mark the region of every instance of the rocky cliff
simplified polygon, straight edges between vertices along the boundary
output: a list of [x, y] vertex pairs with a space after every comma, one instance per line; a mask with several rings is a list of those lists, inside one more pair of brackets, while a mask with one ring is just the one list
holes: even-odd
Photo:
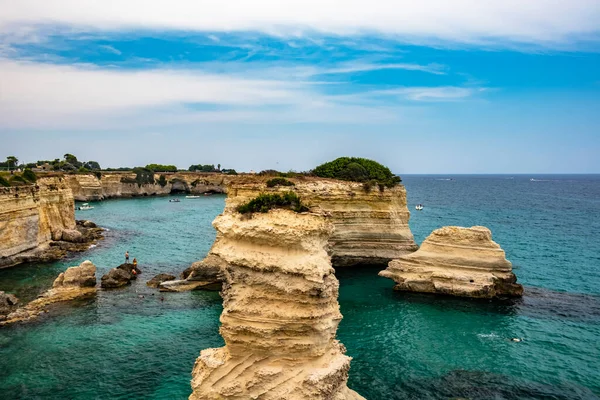
[[[329, 240], [329, 252], [334, 266], [348, 266], [362, 264], [385, 264], [391, 260], [414, 251], [418, 248], [408, 225], [410, 214], [407, 208], [405, 188], [401, 185], [381, 191], [376, 187], [367, 191], [362, 183], [310, 177], [289, 179], [294, 185], [268, 188], [266, 182], [272, 177], [248, 176], [238, 176], [233, 178], [227, 188], [225, 215], [235, 214], [236, 207], [262, 193], [272, 193], [290, 191], [296, 192], [305, 204], [329, 214], [335, 229]], [[180, 291], [200, 289], [216, 290], [223, 277], [218, 273], [225, 263], [211, 250], [205, 259], [194, 264], [182, 274], [182, 280], [166, 282], [160, 285], [160, 290], [171, 291]], [[218, 232], [215, 244], [221, 239]]]
[[52, 240], [61, 240], [64, 231], [75, 229], [74, 202], [73, 195], [70, 188], [62, 177], [45, 177], [38, 179], [36, 185], [4, 188], [0, 188], [0, 268], [16, 264], [23, 258], [50, 251], [49, 245]]
[[299, 214], [285, 210], [273, 210], [265, 214], [255, 214], [249, 217], [234, 213], [224, 214], [216, 218], [213, 224], [220, 236], [211, 252], [227, 263], [223, 272], [226, 280], [222, 293], [224, 300], [220, 332], [225, 341], [225, 347], [203, 350], [194, 367], [192, 383], [193, 393], [189, 399], [362, 399], [359, 395], [347, 388], [346, 384], [351, 358], [344, 355], [345, 349], [335, 338], [338, 323], [342, 318], [337, 300], [338, 283], [325, 248], [332, 229], [326, 218], [313, 214]]
[[396, 281], [395, 290], [446, 294], [465, 297], [488, 298], [507, 296], [521, 296], [523, 292], [522, 286], [516, 283], [516, 278], [512, 271], [512, 265], [505, 257], [505, 253], [493, 239], [490, 231], [487, 227], [476, 226], [469, 228], [448, 226], [438, 229], [426, 238], [417, 252], [403, 256], [390, 262], [388, 268], [378, 274]]
[[[67, 181], [73, 192], [76, 201], [94, 201], [112, 198], [163, 195], [179, 192], [196, 194], [209, 193], [224, 193], [227, 184], [233, 176], [221, 174], [195, 173], [188, 172], [168, 173], [160, 173], [154, 174], [154, 182], [148, 183], [136, 183], [136, 173], [128, 172], [103, 172], [97, 176], [93, 174], [76, 174], [66, 175]], [[161, 175], [165, 177], [161, 185]]]

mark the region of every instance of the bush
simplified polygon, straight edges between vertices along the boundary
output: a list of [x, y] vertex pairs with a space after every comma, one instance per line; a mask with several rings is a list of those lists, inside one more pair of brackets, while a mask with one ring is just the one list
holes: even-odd
[[165, 175], [160, 175], [159, 179], [158, 180], [158, 184], [162, 187], [166, 186], [167, 185], [167, 181]]
[[155, 180], [154, 179], [154, 171], [149, 169], [139, 167], [141, 168], [133, 168], [133, 172], [137, 174], [135, 178], [126, 177], [122, 177], [120, 181], [123, 183], [132, 184], [137, 183], [139, 187], [145, 184], [154, 184]]
[[82, 173], [86, 173], [90, 172], [90, 170], [82, 166], [82, 168], [81, 166], [78, 170], [78, 172]]
[[386, 187], [393, 187], [401, 182], [400, 177], [393, 175], [390, 169], [375, 161], [363, 158], [351, 157], [341, 157], [337, 159], [323, 164], [315, 168], [312, 172], [314, 175], [325, 178], [329, 178], [359, 182], [375, 181], [375, 184], [380, 184]]
[[238, 175], [238, 174], [235, 169], [224, 169], [220, 171], [227, 175]]
[[94, 174], [96, 177], [96, 178], [100, 180], [102, 177], [102, 173], [99, 171], [95, 171]]
[[4, 178], [5, 177], [0, 176], [0, 186], [7, 187], [11, 186], [10, 185], [9, 181]]
[[17, 186], [26, 185], [29, 183], [21, 176], [17, 175], [13, 175], [10, 179], [10, 185], [13, 186]]
[[36, 182], [37, 178], [36, 174], [30, 169], [25, 169], [22, 175], [23, 178], [28, 181], [32, 183]]
[[308, 211], [308, 207], [302, 204], [301, 200], [294, 192], [287, 192], [280, 194], [261, 194], [248, 202], [237, 207], [237, 211], [242, 214], [258, 212], [266, 213], [270, 210], [275, 208], [288, 209], [297, 212], [303, 212]]
[[152, 172], [177, 172], [177, 167], [174, 165], [151, 164], [150, 164], [143, 169], [154, 171]]
[[274, 178], [267, 181], [267, 187], [286, 186], [294, 186], [296, 185], [292, 182], [286, 179], [281, 177], [276, 177], [278, 178]]

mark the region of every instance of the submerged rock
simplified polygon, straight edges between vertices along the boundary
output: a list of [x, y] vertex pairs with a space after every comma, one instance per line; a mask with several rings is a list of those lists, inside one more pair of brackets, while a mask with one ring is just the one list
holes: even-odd
[[101, 288], [116, 288], [128, 285], [133, 280], [137, 279], [137, 275], [141, 274], [141, 270], [137, 267], [134, 268], [134, 265], [129, 263], [124, 263], [115, 268], [112, 269], [106, 274], [101, 278]]
[[162, 283], [166, 281], [171, 281], [176, 279], [177, 278], [173, 275], [162, 273], [155, 276], [145, 284], [150, 287], [157, 288]]
[[0, 320], [4, 319], [15, 307], [18, 302], [18, 298], [12, 294], [8, 294], [3, 291], [0, 291]]
[[359, 394], [346, 387], [351, 358], [345, 355], [345, 347], [334, 338], [341, 316], [337, 299], [339, 286], [325, 248], [333, 227], [323, 216], [312, 214], [299, 214], [285, 210], [273, 210], [265, 214], [256, 214], [250, 219], [237, 214], [221, 215], [212, 222], [221, 237], [210, 251], [224, 261], [223, 309], [220, 332], [225, 341], [225, 347], [203, 350], [194, 367], [192, 383], [193, 392], [189, 399], [337, 399], [363, 399]]
[[78, 266], [68, 268], [65, 272], [61, 273], [55, 280], [51, 289], [43, 293], [37, 298], [23, 307], [16, 310], [7, 316], [5, 321], [1, 321], [0, 325], [4, 325], [17, 322], [30, 320], [47, 311], [47, 306], [54, 303], [69, 301], [87, 297], [96, 293], [96, 278], [95, 276], [96, 268], [91, 261], [85, 261]]
[[505, 257], [505, 252], [492, 239], [492, 234], [488, 228], [479, 226], [469, 228], [448, 226], [436, 230], [426, 238], [418, 251], [391, 261], [387, 269], [379, 273], [380, 276], [390, 278], [396, 282], [394, 290], [445, 294], [464, 297], [489, 298], [508, 296], [521, 296], [524, 288], [516, 282], [516, 277], [512, 272], [512, 265]]

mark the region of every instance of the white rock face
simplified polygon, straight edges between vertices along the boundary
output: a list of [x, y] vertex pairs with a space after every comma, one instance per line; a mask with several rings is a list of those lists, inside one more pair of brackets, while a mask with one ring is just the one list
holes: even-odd
[[346, 349], [334, 338], [341, 317], [338, 301], [338, 283], [325, 248], [333, 227], [323, 216], [311, 214], [298, 214], [291, 211], [273, 210], [265, 214], [255, 214], [251, 218], [237, 214], [225, 214], [217, 217], [213, 224], [220, 234], [211, 252], [226, 262], [223, 292], [224, 302], [220, 332], [226, 343], [225, 347], [203, 350], [194, 367], [191, 399], [339, 399], [363, 399], [346, 386], [351, 357], [344, 355]]
[[492, 239], [492, 234], [488, 228], [479, 226], [469, 228], [448, 226], [436, 230], [426, 238], [418, 251], [401, 257], [390, 262], [387, 270], [381, 271], [379, 275], [392, 279], [396, 282], [395, 290], [446, 294], [465, 297], [490, 298], [505, 296], [521, 296], [523, 292], [522, 286], [516, 283], [516, 278], [512, 271], [512, 265], [505, 257], [505, 252]]

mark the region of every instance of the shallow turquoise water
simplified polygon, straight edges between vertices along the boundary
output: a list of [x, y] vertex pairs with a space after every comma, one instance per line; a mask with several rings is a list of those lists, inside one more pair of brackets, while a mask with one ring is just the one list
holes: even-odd
[[[349, 386], [370, 399], [444, 399], [456, 397], [475, 399], [596, 399], [600, 394], [600, 176], [523, 177], [493, 176], [408, 176], [403, 178], [409, 194], [411, 228], [419, 243], [437, 226], [482, 224], [491, 228], [496, 241], [505, 249], [527, 294], [522, 300], [507, 302], [478, 301], [392, 292], [392, 281], [377, 276], [378, 268], [341, 269], [336, 272], [341, 282], [340, 303], [344, 317], [337, 334], [353, 358]], [[194, 361], [201, 349], [223, 345], [218, 331], [221, 303], [217, 292], [196, 292], [161, 295], [145, 286], [145, 281], [158, 272], [178, 273], [206, 253], [215, 235], [210, 222], [223, 209], [223, 196], [213, 196], [170, 204], [165, 197], [107, 201], [94, 204], [95, 209], [77, 214], [111, 229], [104, 242], [81, 257], [50, 265], [31, 265], [0, 271], [0, 290], [15, 292], [26, 300], [47, 288], [60, 270], [90, 258], [99, 268], [98, 276], [121, 262], [125, 251], [138, 258], [144, 274], [133, 286], [120, 290], [99, 293], [96, 299], [73, 306], [64, 306], [39, 322], [0, 330], [0, 393], [2, 398], [63, 399], [120, 398], [183, 399], [190, 394], [189, 378]], [[413, 211], [417, 202], [426, 205], [422, 212]], [[525, 338], [520, 344], [509, 341], [511, 337]]]

